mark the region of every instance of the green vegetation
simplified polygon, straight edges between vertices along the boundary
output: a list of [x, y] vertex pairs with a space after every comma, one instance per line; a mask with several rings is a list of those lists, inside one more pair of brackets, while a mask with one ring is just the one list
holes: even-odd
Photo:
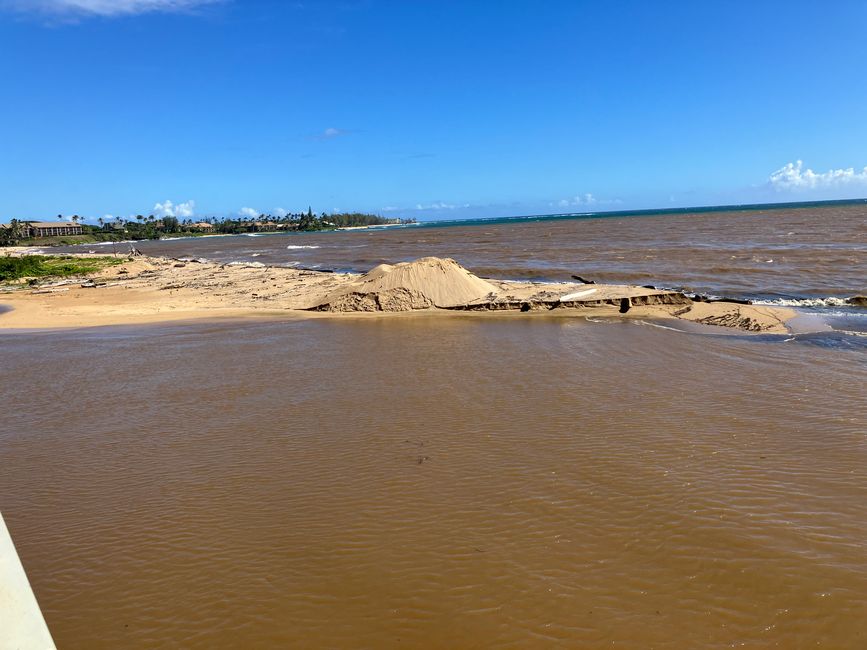
[[19, 245], [30, 246], [69, 246], [73, 245], [114, 241], [118, 242], [129, 238], [122, 235], [115, 235], [107, 233], [97, 232], [79, 235], [72, 235], [32, 238], [19, 240]]
[[100, 257], [86, 258], [67, 256], [26, 255], [19, 257], [0, 257], [0, 282], [6, 282], [26, 278], [35, 278], [55, 276], [83, 275], [95, 272], [124, 262], [124, 258], [106, 257]]
[[[301, 232], [332, 230], [344, 227], [353, 227], [377, 225], [393, 225], [414, 223], [414, 220], [393, 219], [385, 218], [379, 215], [354, 212], [316, 215], [309, 207], [306, 212], [293, 213], [277, 216], [270, 214], [261, 214], [257, 217], [213, 219], [204, 220], [213, 227], [206, 229], [205, 234], [239, 234], [255, 232]], [[203, 234], [194, 223], [186, 220], [179, 224], [177, 233], [184, 236]]]
[[376, 215], [355, 212], [351, 213], [340, 213], [327, 215], [323, 214], [321, 218], [337, 227], [353, 227], [396, 224], [415, 223], [414, 219], [409, 220], [401, 219], [389, 219]]
[[22, 238], [24, 230], [23, 229], [23, 224], [16, 219], [13, 219], [9, 225], [0, 224], [0, 246], [12, 246], [17, 245]]
[[388, 219], [377, 215], [361, 213], [315, 214], [309, 207], [306, 212], [275, 215], [263, 213], [256, 217], [185, 219], [181, 221], [174, 217], [156, 218], [152, 215], [148, 216], [137, 215], [134, 220], [116, 220], [107, 224], [100, 219], [100, 227], [96, 231], [100, 233], [120, 233], [123, 238], [135, 240], [195, 236], [214, 234], [239, 234], [261, 232], [280, 232], [332, 230], [342, 227], [380, 225], [410, 223], [410, 220]]
[[98, 225], [81, 224], [81, 218], [76, 215], [71, 220], [82, 227], [83, 234], [51, 237], [29, 238], [27, 223], [14, 220], [7, 226], [0, 225], [0, 246], [24, 245], [57, 246], [103, 242], [201, 236], [213, 234], [239, 234], [261, 232], [289, 232], [334, 230], [339, 228], [414, 223], [414, 220], [392, 219], [373, 214], [352, 212], [316, 215], [310, 207], [306, 212], [275, 215], [263, 213], [256, 217], [186, 219], [182, 221], [175, 217], [158, 218], [153, 215], [138, 215], [129, 219], [118, 218], [110, 220], [98, 219]]

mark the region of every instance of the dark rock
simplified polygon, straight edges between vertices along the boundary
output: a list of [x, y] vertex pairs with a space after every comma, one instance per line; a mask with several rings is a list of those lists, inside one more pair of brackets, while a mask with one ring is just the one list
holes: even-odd
[[576, 275], [572, 275], [571, 277], [576, 280], [584, 284], [595, 284], [595, 281], [585, 279], [580, 276]]
[[722, 303], [728, 303], [746, 305], [751, 305], [753, 301], [743, 299], [727, 298], [720, 298], [718, 299], [706, 299], [705, 298], [706, 302], [713, 303], [721, 302]]
[[299, 267], [294, 267], [296, 270], [314, 273], [335, 273], [335, 269], [328, 269], [307, 267], [297, 266]]

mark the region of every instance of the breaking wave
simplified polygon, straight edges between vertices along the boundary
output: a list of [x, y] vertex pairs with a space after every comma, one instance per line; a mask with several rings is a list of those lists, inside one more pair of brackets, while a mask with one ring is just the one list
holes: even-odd
[[753, 304], [759, 305], [797, 307], [845, 307], [854, 306], [847, 302], [847, 298], [834, 297], [818, 298], [790, 299], [754, 300]]

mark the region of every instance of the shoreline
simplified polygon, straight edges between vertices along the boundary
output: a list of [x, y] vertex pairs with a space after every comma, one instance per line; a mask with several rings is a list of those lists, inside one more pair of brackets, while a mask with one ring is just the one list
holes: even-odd
[[34, 240], [26, 240], [27, 243], [3, 247], [0, 252], [13, 253], [20, 250], [41, 251], [47, 251], [53, 248], [79, 247], [135, 244], [144, 241], [158, 241], [163, 242], [222, 237], [260, 236], [265, 235], [289, 235], [293, 236], [329, 232], [388, 229], [397, 227], [418, 226], [420, 222], [404, 223], [375, 224], [359, 226], [340, 226], [318, 230], [288, 230], [284, 229], [229, 233], [215, 232], [201, 233], [187, 232], [170, 234], [164, 233], [155, 240], [145, 239], [133, 239], [82, 241], [67, 243], [56, 243], [52, 242], [40, 244], [38, 239]]
[[[694, 302], [681, 293], [626, 285], [589, 285], [578, 283], [530, 283], [478, 278], [452, 261], [427, 258], [398, 266], [381, 265], [366, 275], [334, 273], [241, 263], [224, 264], [157, 257], [135, 256], [118, 265], [85, 276], [45, 279], [32, 285], [0, 289], [0, 304], [10, 309], [0, 311], [0, 330], [60, 329], [233, 318], [303, 319], [307, 318], [398, 317], [413, 314], [514, 316], [524, 318], [544, 314], [568, 317], [594, 316], [631, 319], [678, 320], [757, 333], [789, 333], [788, 322], [798, 315], [793, 309], [719, 302]], [[26, 248], [13, 253], [26, 254]]]

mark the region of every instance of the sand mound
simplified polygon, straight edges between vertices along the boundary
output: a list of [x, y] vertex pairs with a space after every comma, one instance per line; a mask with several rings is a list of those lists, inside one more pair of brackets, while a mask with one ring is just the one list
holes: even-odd
[[383, 264], [376, 267], [356, 281], [327, 296], [314, 309], [325, 311], [405, 311], [434, 307], [447, 308], [466, 304], [497, 293], [496, 287], [469, 272], [451, 259], [428, 257], [411, 262], [394, 265]]

